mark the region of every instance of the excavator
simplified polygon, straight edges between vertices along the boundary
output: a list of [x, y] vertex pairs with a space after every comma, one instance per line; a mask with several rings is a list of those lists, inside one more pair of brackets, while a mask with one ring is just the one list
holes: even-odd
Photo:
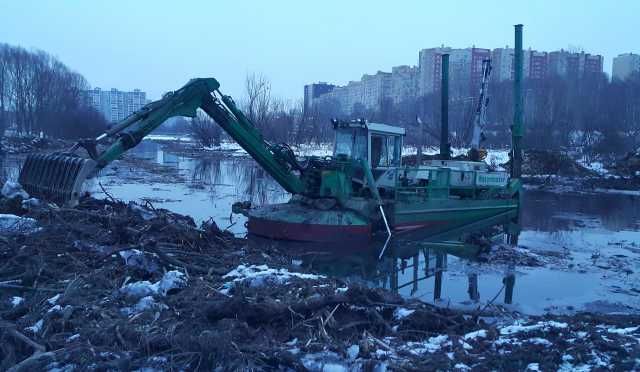
[[[305, 200], [324, 201], [325, 210], [337, 204], [346, 206], [350, 197], [354, 195], [351, 182], [347, 182], [358, 165], [364, 165], [372, 185], [371, 171], [362, 160], [354, 164], [344, 155], [334, 158], [310, 158], [302, 165], [287, 144], [275, 144], [265, 140], [256, 128], [237, 106], [231, 97], [220, 92], [220, 84], [215, 78], [197, 78], [190, 81], [180, 89], [166, 94], [163, 98], [145, 106], [95, 139], [81, 140], [68, 150], [61, 153], [28, 155], [20, 172], [19, 181], [25, 190], [35, 197], [70, 206], [76, 205], [83, 192], [83, 186], [86, 180], [93, 178], [110, 163], [135, 146], [168, 118], [176, 116], [194, 117], [199, 109], [203, 110], [288, 192]], [[360, 225], [368, 227], [363, 217], [345, 211], [339, 218], [348, 225]], [[376, 188], [371, 188], [371, 192], [375, 197], [376, 203], [359, 203], [360, 212], [367, 206], [377, 206], [383, 214], [382, 201]], [[98, 152], [98, 144], [112, 142], [103, 152]], [[89, 158], [78, 156], [75, 152], [81, 148], [85, 149]], [[364, 121], [356, 126], [366, 126]]]
[[[521, 137], [521, 104], [516, 100], [513, 134], [513, 161], [511, 172], [490, 169], [483, 161], [462, 161], [443, 158], [415, 166], [402, 166], [402, 156], [404, 129], [380, 123], [371, 123], [363, 119], [348, 121], [332, 120], [335, 135], [334, 156], [299, 159], [287, 144], [272, 143], [266, 140], [230, 97], [221, 92], [219, 82], [213, 78], [199, 78], [191, 80], [180, 89], [166, 94], [159, 100], [148, 104], [94, 139], [82, 140], [63, 153], [29, 155], [19, 174], [19, 181], [27, 192], [36, 197], [62, 204], [75, 205], [83, 193], [83, 184], [140, 142], [167, 119], [176, 116], [195, 117], [198, 109], [204, 111], [292, 196], [288, 202], [248, 209], [248, 233], [273, 239], [318, 242], [369, 242], [373, 235], [400, 236], [433, 241], [439, 241], [450, 236], [499, 227], [507, 234], [517, 233], [521, 185], [518, 154]], [[516, 59], [520, 64], [516, 69], [516, 77], [522, 70], [521, 29], [516, 31]], [[82, 148], [89, 156], [78, 156], [77, 151]], [[519, 92], [519, 82], [514, 89]]]

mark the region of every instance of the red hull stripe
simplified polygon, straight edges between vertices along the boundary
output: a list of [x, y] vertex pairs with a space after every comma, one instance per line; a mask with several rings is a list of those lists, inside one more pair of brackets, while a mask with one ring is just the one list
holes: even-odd
[[273, 239], [315, 242], [322, 242], [367, 241], [371, 239], [371, 225], [326, 225], [295, 223], [269, 220], [257, 218], [249, 218], [248, 227], [248, 233]]

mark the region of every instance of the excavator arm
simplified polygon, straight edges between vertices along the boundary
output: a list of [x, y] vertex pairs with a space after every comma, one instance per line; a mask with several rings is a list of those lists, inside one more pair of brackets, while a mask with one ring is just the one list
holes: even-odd
[[[248, 118], [238, 109], [231, 97], [221, 94], [219, 90], [220, 85], [215, 78], [199, 78], [191, 80], [179, 90], [165, 94], [163, 98], [148, 104], [95, 139], [80, 141], [67, 152], [47, 155], [36, 154], [28, 156], [20, 172], [19, 181], [28, 193], [39, 198], [72, 205], [76, 203], [82, 192], [82, 185], [86, 179], [94, 177], [99, 171], [137, 145], [148, 135], [170, 117], [179, 116], [195, 117], [199, 107], [218, 124], [286, 190], [292, 193], [302, 193], [305, 186], [295, 171], [303, 172], [289, 146], [279, 144], [272, 144], [265, 140]], [[96, 149], [96, 144], [106, 140], [114, 137], [116, 141], [100, 154]], [[72, 153], [79, 147], [86, 148], [92, 159], [82, 158]]]

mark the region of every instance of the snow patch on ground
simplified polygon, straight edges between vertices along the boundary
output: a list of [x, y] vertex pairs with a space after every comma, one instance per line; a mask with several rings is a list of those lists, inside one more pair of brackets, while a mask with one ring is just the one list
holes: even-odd
[[126, 307], [122, 309], [122, 313], [129, 315], [137, 314], [146, 310], [150, 310], [152, 309], [161, 311], [169, 308], [165, 304], [159, 303], [151, 296], [145, 296], [138, 301], [133, 307]]
[[542, 321], [535, 324], [526, 326], [522, 325], [518, 323], [500, 329], [500, 335], [510, 335], [522, 332], [528, 332], [540, 330], [547, 331], [552, 328], [563, 329], [568, 327], [568, 324], [566, 323], [551, 321]]
[[131, 283], [124, 286], [119, 290], [129, 296], [139, 298], [155, 294], [165, 296], [170, 290], [184, 287], [187, 283], [185, 276], [182, 272], [173, 270], [165, 273], [161, 279], [155, 283], [152, 283], [148, 281], [143, 281]]
[[34, 219], [26, 217], [22, 217], [10, 214], [0, 214], [0, 234], [22, 233], [23, 234], [34, 232], [38, 230], [37, 221]]
[[193, 138], [189, 135], [185, 134], [181, 135], [166, 135], [154, 134], [150, 134], [145, 137], [145, 139], [149, 140], [160, 141], [171, 141], [188, 142], [192, 142]]
[[485, 330], [479, 330], [477, 331], [471, 332], [464, 335], [464, 339], [467, 340], [474, 340], [478, 338], [486, 338], [487, 336], [487, 331]]
[[355, 360], [357, 357], [360, 351], [360, 347], [356, 344], [355, 344], [346, 349], [346, 353], [349, 359], [351, 360]]
[[34, 325], [30, 327], [27, 327], [26, 330], [27, 330], [35, 334], [36, 334], [41, 331], [44, 323], [43, 319], [39, 319]]
[[447, 335], [438, 335], [440, 336], [431, 337], [427, 340], [422, 342], [408, 342], [403, 348], [409, 352], [415, 355], [421, 355], [427, 353], [433, 353], [441, 349], [442, 347], [451, 345], [451, 341], [449, 341]]
[[528, 342], [539, 345], [549, 346], [553, 345], [551, 342], [546, 339], [537, 337], [539, 338], [532, 338], [528, 339]]
[[602, 176], [605, 176], [609, 174], [609, 172], [605, 167], [603, 163], [598, 161], [588, 161], [584, 158], [579, 158], [576, 162], [585, 168], [590, 170]]
[[12, 298], [11, 296], [10, 302], [12, 306], [12, 307], [16, 307], [23, 303], [25, 298], [17, 296], [13, 296]]
[[3, 186], [0, 192], [5, 198], [12, 199], [20, 195], [23, 199], [28, 199], [29, 195], [22, 187], [19, 183], [11, 181], [7, 181]]
[[526, 370], [535, 371], [540, 371], [538, 363], [530, 363], [529, 365], [528, 363]]
[[52, 305], [55, 305], [60, 298], [61, 296], [61, 294], [58, 294], [48, 299], [47, 302]]
[[407, 309], [405, 308], [399, 307], [394, 310], [394, 318], [398, 320], [399, 320], [408, 316], [414, 313], [416, 311], [414, 310]]
[[333, 352], [323, 352], [319, 353], [307, 354], [300, 360], [305, 368], [311, 371], [336, 372], [346, 372], [350, 370], [349, 365], [342, 360], [339, 355]]
[[318, 280], [326, 277], [321, 275], [290, 272], [286, 269], [276, 269], [270, 268], [266, 265], [256, 265], [246, 266], [241, 264], [235, 269], [224, 275], [223, 278], [232, 280], [224, 284], [220, 290], [222, 293], [227, 294], [231, 288], [241, 283], [245, 283], [252, 287], [260, 287], [269, 284], [283, 285], [288, 283], [292, 278], [296, 278], [306, 280]]
[[640, 326], [634, 326], [636, 327], [620, 328], [610, 328], [607, 330], [610, 334], [611, 333], [622, 335], [625, 335], [638, 331], [639, 328], [640, 330]]

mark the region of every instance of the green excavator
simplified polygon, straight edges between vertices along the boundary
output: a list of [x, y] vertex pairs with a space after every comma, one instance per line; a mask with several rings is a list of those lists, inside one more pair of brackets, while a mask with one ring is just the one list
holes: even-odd
[[[443, 139], [442, 158], [411, 166], [402, 166], [403, 128], [361, 120], [349, 121], [332, 120], [336, 135], [333, 156], [299, 159], [288, 145], [272, 143], [266, 140], [230, 97], [221, 93], [218, 81], [212, 78], [193, 79], [180, 89], [166, 94], [163, 98], [147, 105], [94, 139], [80, 141], [64, 153], [28, 156], [19, 175], [19, 182], [33, 196], [62, 204], [75, 205], [82, 194], [84, 183], [141, 141], [168, 118], [176, 116], [194, 117], [198, 109], [203, 110], [292, 196], [289, 202], [254, 208], [247, 212], [249, 233], [275, 239], [322, 242], [369, 241], [374, 234], [379, 232], [388, 236], [409, 236], [413, 239], [441, 240], [448, 236], [501, 226], [508, 234], [517, 233], [521, 185], [519, 172], [522, 109], [520, 87], [522, 68], [522, 41], [521, 26], [516, 26], [515, 87], [512, 165], [511, 173], [490, 169], [485, 162], [452, 160], [448, 156], [448, 144]], [[448, 69], [444, 64], [448, 59], [443, 56], [443, 103], [447, 101]], [[86, 149], [88, 158], [75, 154], [80, 148]], [[107, 144], [107, 148], [100, 152], [97, 146]]]

